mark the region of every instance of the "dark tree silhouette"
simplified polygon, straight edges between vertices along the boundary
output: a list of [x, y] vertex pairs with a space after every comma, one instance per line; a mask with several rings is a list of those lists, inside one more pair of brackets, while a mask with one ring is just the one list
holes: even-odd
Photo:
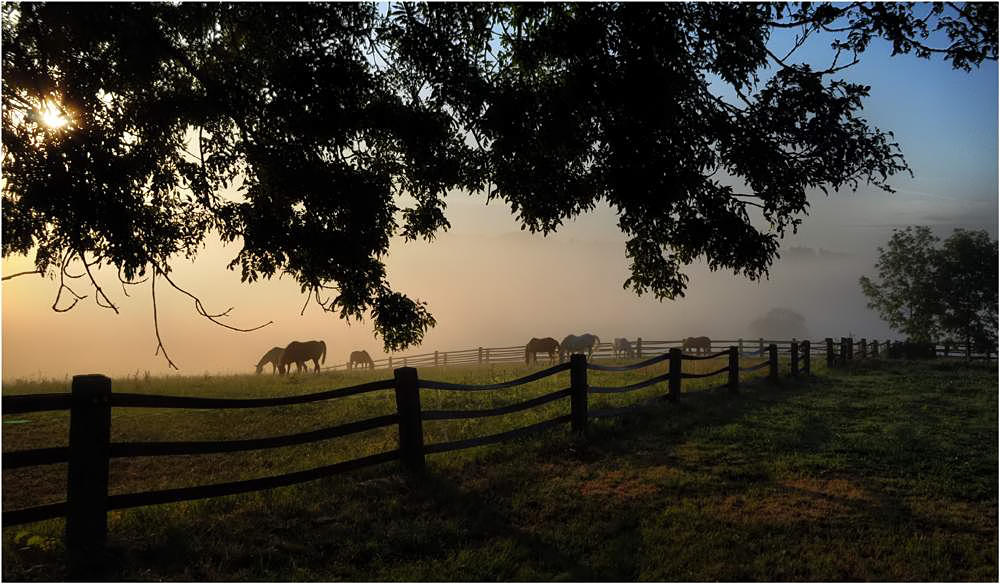
[[948, 239], [944, 240], [939, 256], [938, 278], [942, 300], [941, 327], [944, 331], [965, 344], [967, 354], [975, 348], [977, 352], [995, 352], [997, 348], [998, 303], [998, 243], [983, 230], [973, 231], [958, 229]]
[[859, 280], [864, 293], [869, 299], [869, 306], [894, 328], [907, 335], [909, 340], [926, 343], [936, 341], [942, 336], [959, 339], [970, 352], [972, 348], [995, 350], [997, 327], [998, 297], [998, 244], [984, 231], [957, 230], [939, 246], [940, 241], [928, 227], [908, 227], [902, 230], [894, 230], [886, 248], [879, 247], [878, 280], [863, 277]]
[[894, 231], [886, 247], [878, 247], [879, 258], [876, 264], [879, 279], [873, 280], [864, 275], [859, 281], [863, 292], [869, 299], [868, 307], [876, 311], [892, 328], [905, 334], [910, 341], [926, 343], [934, 340], [941, 334], [937, 317], [941, 311], [940, 302], [943, 292], [937, 289], [935, 246], [938, 240], [928, 227], [919, 226]]
[[[625, 287], [666, 299], [684, 294], [687, 278], [680, 269], [698, 258], [753, 279], [766, 274], [786, 230], [795, 229], [807, 208], [806, 189], [856, 189], [863, 182], [891, 191], [886, 179], [907, 168], [892, 137], [858, 116], [869, 88], [835, 78], [877, 37], [888, 38], [897, 53], [941, 54], [956, 67], [969, 69], [997, 56], [997, 5], [805, 4], [388, 4], [8, 4], [3, 5], [3, 255], [34, 253], [37, 272], [60, 275], [56, 304], [64, 290], [81, 299], [66, 279], [85, 275], [101, 305], [115, 306], [89, 268], [116, 267], [123, 285], [151, 275], [179, 288], [169, 277], [171, 260], [196, 255], [210, 232], [243, 246], [230, 265], [248, 282], [284, 273], [297, 280], [308, 297], [346, 320], [370, 316], [388, 351], [419, 342], [434, 320], [423, 304], [391, 289], [382, 263], [392, 235], [429, 239], [448, 226], [443, 196], [449, 190], [484, 193], [507, 202], [522, 228], [546, 233], [604, 199], [618, 214], [631, 271]], [[830, 66], [820, 71], [769, 50], [767, 41], [775, 28], [796, 29], [801, 40], [823, 31], [836, 35]], [[61, 108], [68, 123], [56, 129], [42, 122], [40, 111]], [[931, 47], [926, 39], [940, 29], [951, 39], [948, 47]], [[770, 227], [763, 231], [751, 222], [759, 213]], [[239, 189], [236, 199], [221, 194], [225, 186]]]

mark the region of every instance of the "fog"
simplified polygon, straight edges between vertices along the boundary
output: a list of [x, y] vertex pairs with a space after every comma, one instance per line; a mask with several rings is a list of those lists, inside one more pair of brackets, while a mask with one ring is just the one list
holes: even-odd
[[[799, 233], [783, 240], [783, 257], [773, 266], [769, 278], [756, 283], [697, 263], [686, 269], [690, 279], [686, 297], [664, 302], [622, 288], [628, 274], [623, 235], [617, 230], [613, 213], [605, 207], [576, 219], [549, 237], [519, 231], [506, 207], [461, 194], [448, 197], [452, 228], [430, 243], [394, 241], [387, 262], [389, 282], [397, 290], [427, 303], [438, 324], [426, 334], [423, 344], [397, 355], [523, 344], [530, 338], [592, 332], [608, 342], [615, 337], [667, 340], [703, 334], [715, 338], [750, 337], [750, 324], [773, 308], [787, 308], [804, 315], [811, 339], [845, 336], [888, 338], [896, 337], [867, 305], [857, 281], [861, 275], [874, 275], [875, 248], [886, 241], [893, 227], [914, 223], [916, 211], [944, 237], [956, 226], [986, 229], [996, 238], [996, 199], [972, 203], [973, 213], [948, 202], [936, 206], [914, 194], [818, 195]], [[184, 375], [251, 373], [257, 360], [268, 348], [295, 340], [323, 339], [328, 345], [327, 365], [343, 363], [351, 350], [365, 349], [376, 359], [384, 356], [381, 341], [373, 337], [370, 321], [348, 323], [306, 301], [295, 283], [287, 278], [243, 286], [237, 274], [224, 268], [238, 249], [210, 243], [195, 262], [175, 262], [173, 280], [199, 296], [212, 313], [234, 308], [226, 323], [245, 328], [272, 321], [271, 325], [248, 334], [226, 330], [196, 315], [192, 300], [161, 284], [157, 290], [160, 331], [165, 347]], [[122, 314], [95, 306], [92, 290], [78, 289], [89, 297], [67, 313], [55, 313], [51, 308], [59, 282], [28, 275], [3, 283], [3, 380], [65, 377], [83, 373], [102, 373], [115, 376], [170, 373], [165, 360], [157, 355], [149, 283], [129, 288], [127, 297], [111, 271], [104, 270], [97, 275]], [[4, 260], [4, 274], [31, 268], [26, 258]], [[941, 214], [935, 224], [929, 214]]]
[[[844, 72], [850, 81], [872, 86], [863, 114], [875, 126], [892, 131], [915, 175], [895, 175], [890, 182], [898, 192], [891, 195], [862, 186], [857, 193], [810, 193], [810, 210], [798, 233], [783, 240], [784, 254], [765, 281], [751, 282], [725, 271], [711, 272], [699, 264], [688, 267], [689, 283], [685, 298], [662, 302], [621, 288], [628, 275], [623, 236], [616, 229], [614, 214], [604, 206], [571, 222], [549, 238], [521, 232], [503, 204], [484, 205], [483, 197], [454, 194], [447, 198], [447, 214], [453, 228], [430, 243], [394, 241], [386, 261], [391, 287], [426, 302], [439, 324], [428, 332], [422, 345], [402, 354], [524, 344], [531, 337], [591, 332], [608, 341], [617, 336], [662, 340], [694, 335], [733, 338], [749, 334], [750, 324], [773, 308], [786, 308], [803, 315], [812, 339], [843, 336], [896, 338], [886, 325], [868, 308], [857, 281], [861, 275], [875, 276], [876, 248], [887, 241], [894, 227], [929, 225], [943, 238], [956, 227], [984, 229], [997, 238], [998, 154], [997, 65], [989, 61], [971, 74], [911, 56], [892, 57], [889, 44], [876, 40], [859, 65]], [[197, 316], [191, 299], [162, 285], [157, 290], [160, 332], [165, 347], [184, 375], [249, 372], [266, 349], [295, 340], [323, 339], [328, 345], [327, 365], [344, 362], [351, 350], [366, 349], [375, 359], [384, 356], [369, 322], [347, 323], [311, 304], [302, 310], [306, 299], [290, 278], [241, 285], [238, 274], [224, 269], [239, 249], [209, 242], [196, 262], [175, 261], [173, 279], [201, 298], [211, 313], [233, 308], [227, 323], [246, 328], [273, 321], [269, 326], [251, 333], [230, 332]], [[75, 280], [76, 291], [89, 297], [65, 314], [51, 310], [59, 282], [30, 275], [2, 283], [2, 378], [60, 378], [79, 373], [164, 374], [170, 371], [157, 349], [149, 282], [123, 291], [114, 272], [106, 269], [97, 274], [121, 314], [96, 306], [92, 289]], [[34, 269], [28, 257], [4, 258], [3, 274]], [[829, 62], [829, 44], [818, 39], [811, 49], [819, 63]], [[793, 252], [791, 248], [810, 248], [815, 254]]]

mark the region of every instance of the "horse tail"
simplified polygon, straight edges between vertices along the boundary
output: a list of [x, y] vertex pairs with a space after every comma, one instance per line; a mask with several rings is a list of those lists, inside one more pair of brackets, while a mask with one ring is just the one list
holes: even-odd
[[321, 363], [325, 363], [326, 347], [325, 342], [321, 340], [319, 343], [322, 349], [321, 358]]

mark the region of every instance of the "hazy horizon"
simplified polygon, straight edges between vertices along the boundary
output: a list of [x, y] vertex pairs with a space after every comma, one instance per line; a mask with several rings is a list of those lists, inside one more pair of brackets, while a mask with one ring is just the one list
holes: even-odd
[[[956, 227], [983, 229], [997, 238], [998, 204], [997, 62], [987, 62], [971, 73], [953, 70], [946, 62], [903, 56], [890, 58], [887, 44], [879, 41], [844, 75], [848, 80], [873, 86], [863, 114], [874, 126], [893, 131], [915, 176], [897, 175], [888, 182], [899, 191], [891, 195], [861, 185], [857, 193], [810, 193], [810, 211], [798, 233], [782, 240], [782, 248], [802, 246], [850, 255], [807, 262], [783, 258], [773, 267], [769, 281], [751, 282], [727, 272], [710, 272], [698, 263], [684, 270], [691, 277], [685, 298], [661, 303], [621, 287], [628, 275], [624, 244], [614, 213], [605, 206], [574, 220], [549, 237], [520, 232], [508, 208], [498, 201], [485, 206], [485, 196], [453, 194], [446, 198], [452, 228], [432, 242], [403, 242], [396, 237], [385, 261], [392, 288], [427, 303], [438, 324], [426, 334], [423, 344], [400, 355], [526, 343], [529, 338], [593, 332], [605, 342], [620, 336], [660, 340], [700, 334], [719, 338], [746, 335], [751, 322], [773, 308], [789, 308], [804, 315], [812, 338], [844, 336], [898, 338], [867, 306], [857, 281], [861, 275], [873, 275], [877, 247], [886, 243], [894, 226], [929, 225], [944, 238]], [[164, 286], [157, 289], [160, 331], [164, 344], [183, 375], [210, 373], [249, 373], [265, 350], [295, 340], [323, 339], [328, 345], [327, 365], [344, 362], [351, 350], [365, 349], [376, 359], [383, 357], [381, 340], [373, 338], [370, 321], [347, 323], [311, 303], [300, 317], [306, 298], [290, 278], [240, 285], [239, 274], [224, 269], [239, 248], [209, 244], [194, 264], [181, 260], [173, 264], [175, 281], [200, 297], [210, 312], [234, 308], [226, 323], [247, 328], [272, 320], [275, 324], [251, 333], [237, 333], [220, 328], [197, 315], [191, 300]], [[92, 289], [78, 288], [89, 297], [66, 314], [50, 310], [59, 282], [28, 275], [2, 283], [2, 377], [5, 382], [19, 378], [59, 378], [87, 372], [118, 376], [148, 371], [156, 376], [169, 372], [165, 358], [153, 355], [156, 348], [149, 283], [131, 288], [127, 298], [112, 271], [105, 270], [99, 277], [121, 314], [95, 306]], [[34, 267], [28, 258], [14, 257], [2, 261], [5, 275]]]

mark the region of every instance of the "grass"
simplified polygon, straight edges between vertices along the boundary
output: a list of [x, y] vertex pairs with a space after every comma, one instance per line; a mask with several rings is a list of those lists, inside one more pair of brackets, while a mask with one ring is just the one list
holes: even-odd
[[[725, 377], [686, 384], [680, 404], [663, 404], [628, 418], [592, 421], [585, 440], [560, 429], [513, 443], [430, 456], [427, 476], [415, 479], [388, 465], [297, 486], [243, 495], [111, 512], [109, 538], [120, 569], [109, 577], [131, 580], [574, 580], [997, 580], [997, 369], [955, 362], [919, 363], [875, 361], [846, 370], [824, 372], [808, 382], [752, 383], [736, 396], [708, 388]], [[219, 439], [292, 433], [393, 411], [392, 392], [270, 411], [128, 410], [115, 413], [113, 440]], [[393, 427], [355, 437], [243, 455], [114, 460], [111, 492], [132, 492], [280, 474], [396, 447]], [[115, 380], [115, 390], [179, 395], [252, 396], [303, 393], [385, 377], [385, 373], [350, 373], [293, 380], [257, 377]], [[61, 519], [3, 529], [4, 580], [62, 580]], [[4, 472], [3, 506], [8, 509], [61, 500], [65, 469], [55, 466]], [[540, 421], [569, 411], [567, 399], [501, 419], [425, 423], [426, 443], [472, 437]], [[489, 407], [518, 401], [568, 386], [568, 373], [509, 392], [424, 392], [424, 409]], [[65, 414], [36, 414], [29, 423], [3, 425], [4, 450], [59, 445], [65, 441]], [[521, 365], [420, 370], [422, 376], [451, 382], [492, 383], [525, 374]], [[591, 372], [591, 385], [621, 385], [664, 372], [662, 367], [635, 375]], [[64, 391], [63, 387], [4, 387], [4, 394]], [[603, 405], [617, 406], [644, 396], [611, 396]], [[721, 364], [691, 363], [685, 365], [714, 370]], [[666, 393], [661, 384], [646, 394]], [[596, 394], [590, 407], [602, 407]]]

